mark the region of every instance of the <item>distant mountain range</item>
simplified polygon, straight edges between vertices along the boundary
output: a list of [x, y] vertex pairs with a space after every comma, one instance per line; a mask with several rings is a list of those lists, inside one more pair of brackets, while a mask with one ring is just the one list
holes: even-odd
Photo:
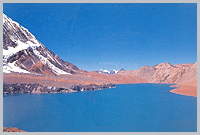
[[149, 83], [170, 83], [168, 84], [179, 83], [184, 82], [184, 80], [190, 80], [196, 82], [197, 80], [197, 62], [193, 64], [194, 63], [182, 64], [174, 65], [165, 62], [154, 66], [144, 66], [136, 70], [132, 71], [131, 70], [129, 71], [122, 70], [117, 73], [117, 74], [129, 76], [136, 76], [144, 79]]
[[97, 72], [107, 74], [113, 74], [118, 73], [118, 71], [114, 69], [113, 69], [110, 71], [101, 69]]
[[[150, 83], [168, 83], [172, 84], [182, 82], [185, 80], [197, 80], [197, 62], [193, 64], [194, 63], [183, 64], [173, 65], [169, 63], [165, 62], [154, 66], [149, 66], [147, 65], [133, 71], [131, 70], [127, 71], [123, 69], [122, 69], [119, 71], [113, 69], [112, 71], [104, 70], [100, 69], [99, 72], [99, 73], [110, 74], [115, 74], [127, 76], [131, 76], [141, 78], [146, 81]], [[185, 79], [186, 78], [188, 79]]]

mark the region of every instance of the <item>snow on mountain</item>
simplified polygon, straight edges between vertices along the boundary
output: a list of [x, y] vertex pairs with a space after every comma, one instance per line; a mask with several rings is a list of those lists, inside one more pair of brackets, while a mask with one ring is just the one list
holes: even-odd
[[18, 23], [14, 21], [10, 18], [3, 14], [3, 72], [8, 73], [14, 72], [25, 73], [35, 73], [51, 75], [72, 74], [77, 73], [75, 72], [80, 70], [76, 67], [73, 63], [66, 62], [61, 59], [55, 54], [49, 50], [41, 43], [37, 40], [35, 36], [28, 31], [29, 30], [25, 28]]
[[101, 69], [100, 68], [99, 73], [110, 74], [114, 74], [118, 72], [117, 70], [113, 69], [110, 71]]
[[109, 74], [111, 73], [107, 70], [100, 69], [99, 72], [100, 73]]
[[119, 72], [118, 71], [114, 69], [113, 68], [110, 72], [110, 74], [114, 74]]

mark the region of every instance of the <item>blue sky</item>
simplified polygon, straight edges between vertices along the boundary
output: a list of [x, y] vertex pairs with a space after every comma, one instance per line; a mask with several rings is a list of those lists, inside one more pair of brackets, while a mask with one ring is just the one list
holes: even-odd
[[29, 30], [42, 43], [49, 49], [60, 56], [59, 57], [66, 61], [73, 63], [82, 69], [90, 71], [99, 70], [100, 68], [109, 70], [114, 69], [120, 70], [122, 67], [126, 70], [134, 70], [141, 67], [141, 66], [148, 65], [152, 66], [164, 62], [168, 62], [172, 64], [187, 63], [193, 63], [197, 61], [197, 4], [138, 4], [134, 3], [128, 4], [48, 4], [10, 4], [3, 3], [3, 12], [9, 17], [18, 22]]

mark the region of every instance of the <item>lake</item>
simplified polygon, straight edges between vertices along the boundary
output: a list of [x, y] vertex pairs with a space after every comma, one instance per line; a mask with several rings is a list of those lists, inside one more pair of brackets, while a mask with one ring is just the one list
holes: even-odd
[[169, 92], [172, 89], [169, 84], [126, 84], [122, 85], [116, 85], [116, 88], [93, 91], [87, 91], [72, 93], [48, 94], [3, 94], [3, 126], [10, 127], [17, 127], [20, 129], [31, 132], [197, 132], [197, 98], [188, 96], [180, 95]]

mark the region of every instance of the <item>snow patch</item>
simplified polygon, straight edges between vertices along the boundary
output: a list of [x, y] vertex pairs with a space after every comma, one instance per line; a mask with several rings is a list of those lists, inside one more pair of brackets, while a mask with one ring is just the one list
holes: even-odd
[[114, 69], [113, 68], [110, 72], [110, 74], [114, 74], [119, 72], [118, 71]]
[[111, 73], [107, 70], [100, 69], [99, 72], [100, 73], [110, 74]]
[[35, 63], [31, 58], [32, 63], [35, 65]]
[[38, 47], [41, 45], [39, 44], [35, 44], [29, 41], [28, 41], [25, 43], [24, 43], [19, 40], [18, 39], [15, 43], [18, 45], [14, 48], [15, 47], [10, 47], [9, 45], [8, 50], [3, 49], [3, 55], [12, 55], [18, 52], [29, 48], [29, 47], [33, 49]]
[[101, 69], [100, 68], [99, 73], [110, 74], [114, 74], [118, 72], [117, 70], [113, 69], [109, 72], [110, 71], [106, 70]]
[[60, 65], [62, 66], [63, 65], [59, 62], [58, 61], [55, 57], [56, 62]]
[[30, 73], [30, 72], [20, 68], [17, 66], [16, 66], [15, 62], [16, 64], [16, 61], [12, 63], [8, 63], [7, 65], [3, 66], [3, 72], [6, 73], [16, 72], [21, 73]]

